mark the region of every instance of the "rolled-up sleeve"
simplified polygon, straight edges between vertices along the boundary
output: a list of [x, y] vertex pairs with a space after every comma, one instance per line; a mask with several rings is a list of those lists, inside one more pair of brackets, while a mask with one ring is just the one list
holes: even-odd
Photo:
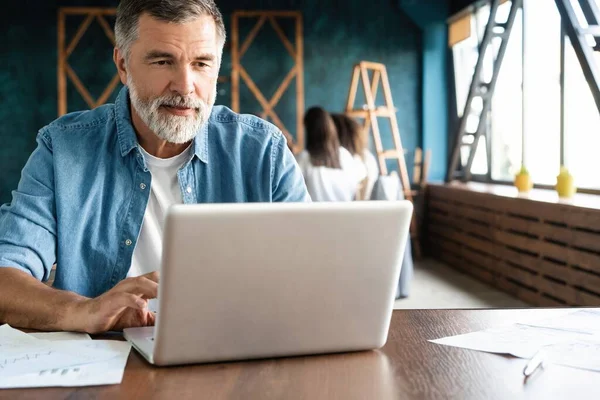
[[281, 132], [272, 135], [273, 141], [271, 159], [272, 200], [275, 202], [310, 202], [311, 200], [300, 168], [294, 156], [287, 146], [286, 140]]
[[11, 267], [19, 269], [30, 274], [39, 280], [47, 280], [50, 274], [51, 269], [56, 260], [56, 212], [54, 190], [54, 178], [52, 145], [51, 140], [46, 131], [42, 129], [37, 136], [37, 147], [31, 155], [22, 172], [18, 188], [12, 194], [12, 203], [0, 206], [0, 267]]

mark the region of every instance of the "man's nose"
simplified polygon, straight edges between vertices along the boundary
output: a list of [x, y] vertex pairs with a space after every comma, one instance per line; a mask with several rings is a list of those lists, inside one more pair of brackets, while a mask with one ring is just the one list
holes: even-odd
[[194, 87], [193, 72], [186, 66], [178, 69], [171, 83], [171, 90], [179, 94], [184, 97], [194, 93]]

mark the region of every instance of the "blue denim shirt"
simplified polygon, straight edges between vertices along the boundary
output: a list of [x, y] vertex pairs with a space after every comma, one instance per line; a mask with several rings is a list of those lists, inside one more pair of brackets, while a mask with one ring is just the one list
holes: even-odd
[[[105, 105], [93, 110], [68, 114], [41, 129], [37, 137], [37, 146], [24, 168], [17, 190], [12, 193], [12, 203], [0, 207], [0, 266], [18, 268], [41, 280], [47, 280], [53, 264], [57, 264], [54, 287], [93, 297], [102, 294], [126, 277], [140, 230], [150, 191], [151, 176], [139, 147], [130, 116], [128, 90], [124, 87], [113, 104]], [[184, 203], [310, 201], [303, 177], [282, 133], [273, 125], [253, 116], [236, 114], [226, 107], [215, 106], [208, 122], [194, 140], [192, 156], [177, 173]]]

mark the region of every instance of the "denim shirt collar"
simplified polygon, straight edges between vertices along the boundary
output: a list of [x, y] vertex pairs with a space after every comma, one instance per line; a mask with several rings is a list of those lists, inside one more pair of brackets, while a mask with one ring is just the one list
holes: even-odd
[[[115, 116], [118, 138], [120, 146], [121, 154], [124, 157], [138, 146], [137, 137], [134, 130], [131, 118], [129, 103], [129, 92], [126, 85], [120, 91], [115, 102]], [[208, 163], [208, 128], [209, 122], [206, 122], [194, 139], [193, 143], [194, 155], [200, 159], [203, 163]]]

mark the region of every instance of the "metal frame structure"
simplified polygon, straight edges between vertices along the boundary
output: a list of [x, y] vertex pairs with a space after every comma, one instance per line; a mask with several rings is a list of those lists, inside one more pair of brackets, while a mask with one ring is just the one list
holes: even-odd
[[[600, 50], [600, 10], [594, 0], [578, 0], [580, 6], [587, 23], [587, 27], [584, 27], [577, 18], [573, 5], [570, 0], [555, 0], [558, 9], [561, 15], [563, 26], [569, 38], [582, 69], [584, 75], [588, 83], [599, 112], [600, 112], [600, 73], [593, 52]], [[591, 47], [587, 41], [588, 36], [594, 38], [595, 45]]]
[[[482, 41], [479, 46], [479, 55], [473, 76], [463, 114], [454, 141], [453, 151], [448, 169], [447, 182], [455, 179], [470, 180], [471, 176], [471, 169], [475, 155], [481, 136], [487, 132], [488, 115], [490, 112], [493, 95], [508, 42], [518, 9], [522, 6], [522, 0], [513, 0], [507, 21], [500, 22], [495, 19], [499, 5], [504, 1], [500, 0], [491, 0], [489, 21], [486, 26]], [[493, 38], [497, 38], [501, 41], [494, 59], [491, 79], [486, 82], [482, 76], [484, 63], [486, 59], [488, 51], [493, 51]], [[475, 132], [467, 132], [467, 122], [470, 117], [478, 120]], [[461, 149], [468, 150], [468, 156], [465, 163], [461, 162]], [[478, 98], [481, 107], [475, 107], [475, 102]], [[488, 164], [490, 162], [488, 150]]]
[[[600, 9], [594, 0], [554, 0], [561, 17], [562, 24], [561, 39], [561, 122], [561, 149], [564, 149], [565, 139], [565, 109], [564, 105], [565, 87], [565, 40], [568, 36], [600, 113], [600, 69], [594, 51], [600, 51]], [[455, 179], [472, 180], [501, 183], [511, 183], [492, 180], [490, 173], [492, 155], [490, 149], [491, 143], [489, 135], [489, 126], [482, 126], [483, 131], [476, 135], [463, 135], [463, 137], [474, 137], [466, 140], [473, 141], [472, 146], [461, 142], [459, 134], [454, 138], [453, 152], [447, 175], [447, 182]], [[469, 159], [475, 155], [477, 144], [473, 138], [477, 136], [479, 141], [480, 135], [486, 135], [488, 150], [487, 154], [488, 170], [487, 176], [481, 175], [472, 175], [470, 170], [472, 165]], [[469, 148], [471, 157], [461, 160], [460, 147]], [[593, 189], [580, 189], [580, 191], [589, 193], [600, 194], [600, 191]], [[488, 0], [479, 4], [489, 4], [491, 14], [495, 1]], [[481, 49], [483, 45], [482, 39], [479, 53], [478, 64], [483, 60]], [[561, 150], [560, 163], [564, 164], [564, 151]], [[462, 117], [461, 124], [466, 124], [466, 117]], [[584, 20], [579, 20], [577, 15], [583, 15]], [[551, 188], [543, 185], [535, 185], [541, 188]], [[489, 115], [482, 116], [489, 122]], [[486, 26], [486, 32], [489, 27], [491, 19]], [[519, 0], [522, 6], [523, 0]], [[504, 1], [499, 1], [500, 5]]]

